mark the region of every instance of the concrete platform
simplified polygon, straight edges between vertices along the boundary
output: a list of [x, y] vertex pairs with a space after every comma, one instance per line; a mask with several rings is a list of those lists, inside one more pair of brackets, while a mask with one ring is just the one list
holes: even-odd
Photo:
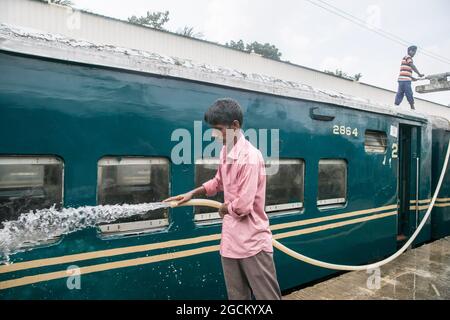
[[450, 236], [408, 251], [392, 262], [380, 268], [378, 279], [375, 272], [358, 271], [346, 273], [342, 275], [284, 296], [283, 299], [290, 300], [319, 300], [323, 299], [344, 300], [390, 299], [411, 300], [436, 299], [450, 299]]

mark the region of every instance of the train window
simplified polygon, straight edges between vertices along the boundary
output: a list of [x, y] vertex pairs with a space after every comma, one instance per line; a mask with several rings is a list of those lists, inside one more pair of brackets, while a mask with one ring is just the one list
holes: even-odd
[[317, 206], [330, 206], [341, 205], [346, 202], [347, 184], [347, 164], [345, 160], [337, 159], [323, 159], [319, 161], [319, 170], [318, 193]]
[[[195, 186], [198, 187], [202, 185], [205, 182], [211, 179], [216, 175], [219, 164], [219, 158], [205, 158], [203, 159], [197, 159], [195, 163]], [[194, 219], [198, 224], [207, 223], [211, 223], [220, 222], [220, 217], [217, 211], [212, 212], [211, 208], [205, 207], [194, 207]], [[210, 197], [210, 199], [218, 201], [222, 203], [224, 202], [223, 192], [218, 192], [214, 197]]]
[[[55, 205], [56, 208], [61, 208], [63, 199], [63, 161], [55, 157], [10, 156], [4, 156], [0, 158], [0, 222], [17, 219], [20, 214], [33, 210], [49, 208]], [[0, 223], [0, 229], [3, 225]]]
[[[97, 202], [102, 205], [111, 204], [134, 204], [150, 202], [158, 202], [168, 197], [169, 193], [169, 160], [162, 158], [136, 157], [107, 157], [101, 159], [98, 163], [98, 175]], [[132, 217], [120, 219], [111, 224], [105, 224], [99, 225], [100, 230], [105, 234], [128, 234], [144, 232], [164, 228], [168, 225], [168, 209], [165, 208], [146, 212], [148, 213]]]
[[[270, 160], [266, 162], [266, 172], [267, 176], [266, 189], [266, 205], [265, 209], [268, 214], [273, 214], [282, 211], [294, 210], [303, 208], [304, 180], [304, 161], [299, 159], [282, 159], [278, 160]], [[270, 166], [273, 170], [269, 170]]]
[[385, 153], [387, 149], [387, 136], [385, 132], [380, 131], [366, 130], [365, 133], [365, 151], [369, 153]]

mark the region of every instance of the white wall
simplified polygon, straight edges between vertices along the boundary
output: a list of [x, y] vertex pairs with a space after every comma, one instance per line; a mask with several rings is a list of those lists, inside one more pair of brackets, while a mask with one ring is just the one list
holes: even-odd
[[[66, 7], [29, 0], [0, 0], [0, 22], [18, 26], [31, 28], [46, 32], [55, 33], [78, 39], [82, 39], [99, 44], [107, 44], [144, 50], [161, 54], [183, 58], [218, 66], [235, 69], [247, 73], [258, 73], [305, 84], [318, 88], [337, 91], [347, 94], [367, 98], [376, 102], [393, 105], [395, 93], [391, 91], [361, 83], [338, 78], [319, 71], [263, 58], [257, 55], [242, 52], [204, 41], [183, 37], [178, 35], [126, 23], [122, 21], [84, 12], [76, 11]], [[416, 108], [420, 112], [444, 116], [450, 119], [450, 108], [439, 104], [416, 98]], [[402, 104], [402, 108], [409, 108], [406, 99]]]

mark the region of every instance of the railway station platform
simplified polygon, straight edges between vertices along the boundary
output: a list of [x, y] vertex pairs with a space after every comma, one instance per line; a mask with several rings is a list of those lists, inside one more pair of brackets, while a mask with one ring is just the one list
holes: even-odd
[[395, 260], [380, 268], [378, 281], [374, 280], [377, 272], [356, 271], [346, 273], [334, 278], [286, 295], [282, 299], [291, 300], [366, 300], [384, 299], [407, 300], [445, 300], [450, 299], [450, 236], [407, 251]]

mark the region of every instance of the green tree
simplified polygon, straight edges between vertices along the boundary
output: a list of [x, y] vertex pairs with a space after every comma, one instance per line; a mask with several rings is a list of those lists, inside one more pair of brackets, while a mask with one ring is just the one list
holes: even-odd
[[277, 47], [269, 43], [267, 43], [263, 44], [255, 41], [250, 44], [247, 44], [246, 47], [247, 51], [254, 52], [268, 58], [276, 60], [280, 60], [280, 58], [282, 54]]
[[201, 39], [205, 36], [204, 35], [202, 32], [195, 32], [194, 28], [192, 27], [185, 26], [183, 29], [180, 29], [176, 32], [179, 34], [188, 37], [196, 38]]
[[339, 69], [334, 70], [336, 71], [325, 70], [324, 72], [329, 74], [333, 74], [334, 75], [342, 78], [351, 80], [358, 81], [361, 79], [362, 75], [361, 73], [356, 74], [353, 76], [351, 76]]
[[137, 17], [134, 15], [128, 18], [128, 22], [135, 24], [149, 26], [153, 28], [163, 30], [163, 26], [169, 21], [169, 11], [159, 12], [150, 12], [148, 10], [146, 16]]
[[245, 45], [243, 41], [244, 40], [240, 40], [236, 42], [232, 40], [231, 40], [229, 44], [228, 41], [225, 45], [232, 48], [243, 51], [247, 51], [245, 49]]
[[355, 81], [359, 81], [362, 76], [362, 74], [360, 73], [357, 74], [356, 73], [353, 77]]
[[238, 41], [231, 41], [226, 43], [225, 45], [232, 48], [247, 52], [253, 52], [261, 55], [264, 57], [276, 60], [280, 60], [282, 54], [276, 46], [269, 43], [262, 44], [256, 41], [250, 43], [244, 44], [243, 39]]
[[60, 5], [71, 6], [73, 5], [73, 2], [69, 0], [44, 0], [43, 2], [58, 4]]

